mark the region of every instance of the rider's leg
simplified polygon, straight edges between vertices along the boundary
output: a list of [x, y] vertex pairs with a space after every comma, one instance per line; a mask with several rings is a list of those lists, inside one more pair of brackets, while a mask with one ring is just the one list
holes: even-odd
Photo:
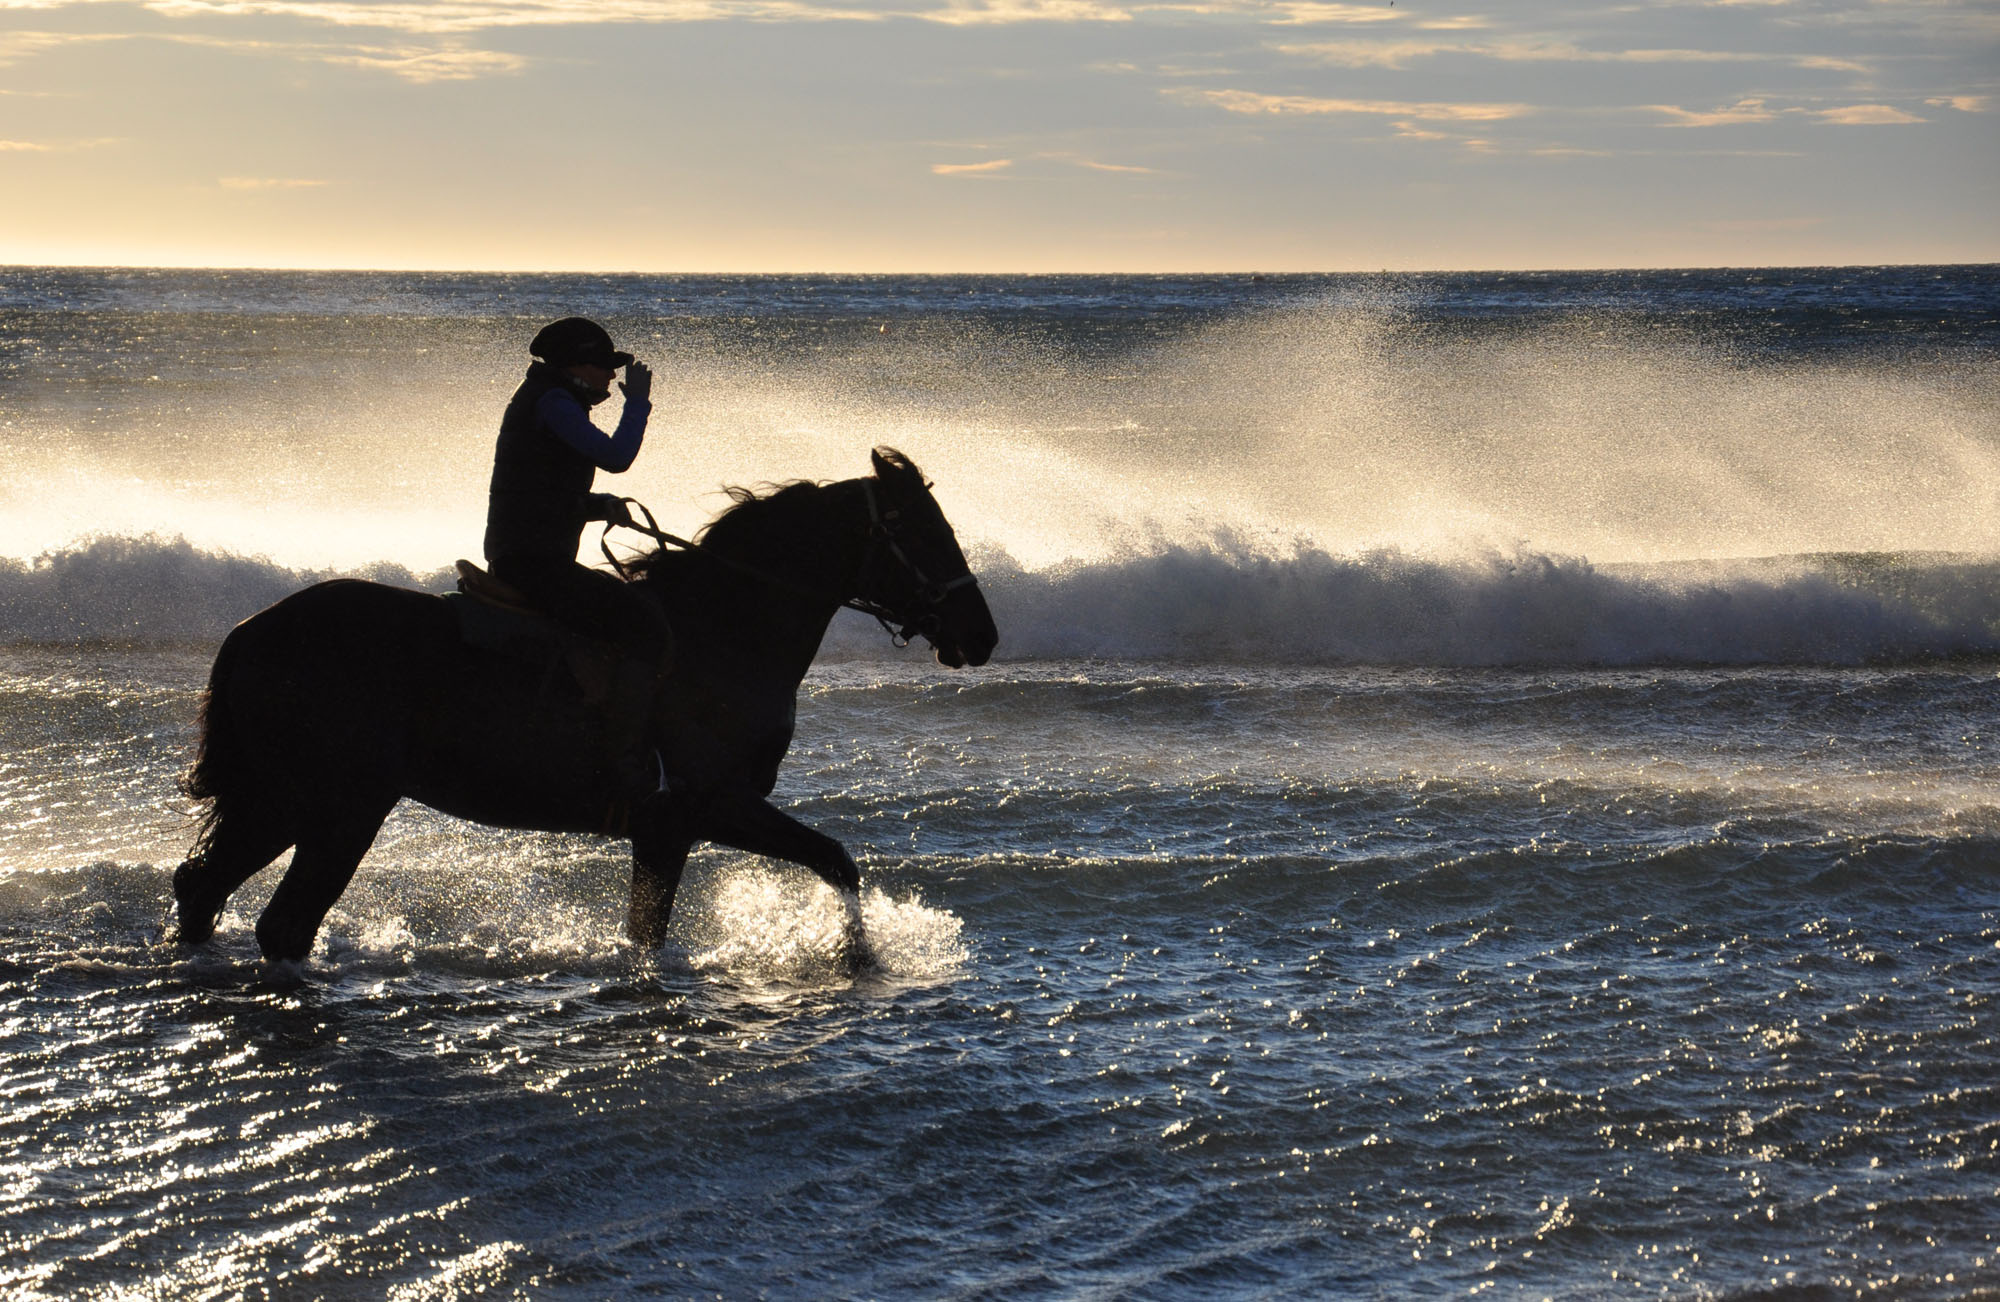
[[513, 586], [560, 623], [628, 649], [632, 655], [613, 666], [611, 689], [605, 709], [604, 765], [612, 781], [628, 798], [650, 794], [658, 788], [660, 775], [647, 738], [660, 687], [671, 664], [673, 639], [665, 614], [657, 603], [609, 573], [587, 569], [574, 563], [530, 558], [495, 558], [493, 574]]

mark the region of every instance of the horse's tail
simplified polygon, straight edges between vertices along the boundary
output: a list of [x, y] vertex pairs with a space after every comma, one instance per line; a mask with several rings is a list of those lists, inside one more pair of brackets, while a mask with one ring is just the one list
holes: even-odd
[[242, 786], [240, 746], [231, 720], [227, 694], [244, 635], [244, 625], [238, 625], [225, 639], [213, 663], [207, 685], [201, 695], [197, 715], [197, 739], [194, 761], [177, 782], [182, 795], [205, 805], [198, 822], [196, 841], [189, 857], [198, 857], [210, 842], [228, 804], [230, 795]]

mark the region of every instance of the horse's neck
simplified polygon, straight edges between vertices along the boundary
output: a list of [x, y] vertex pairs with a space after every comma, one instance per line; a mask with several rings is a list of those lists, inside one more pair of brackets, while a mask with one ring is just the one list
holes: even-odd
[[732, 571], [724, 580], [732, 590], [735, 621], [751, 654], [768, 657], [802, 679], [834, 615], [849, 598], [866, 524], [855, 516], [866, 509], [851, 480], [824, 488], [808, 518], [773, 522], [773, 527], [748, 536], [735, 535], [711, 545]]

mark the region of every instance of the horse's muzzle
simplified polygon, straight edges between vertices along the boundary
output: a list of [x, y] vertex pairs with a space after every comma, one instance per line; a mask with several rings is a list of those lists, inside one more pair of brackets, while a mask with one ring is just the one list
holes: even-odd
[[933, 625], [920, 630], [933, 648], [937, 661], [948, 668], [978, 667], [987, 663], [998, 641], [997, 629], [983, 596], [975, 584], [967, 584], [952, 593], [927, 622]]

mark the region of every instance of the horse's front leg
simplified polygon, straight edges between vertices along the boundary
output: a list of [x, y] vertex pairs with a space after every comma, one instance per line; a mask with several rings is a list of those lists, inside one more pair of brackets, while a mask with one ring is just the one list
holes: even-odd
[[862, 966], [873, 961], [862, 929], [858, 867], [840, 842], [810, 828], [771, 805], [760, 796], [745, 791], [712, 793], [691, 812], [690, 828], [696, 839], [706, 840], [759, 855], [797, 863], [813, 871], [839, 893], [846, 912], [846, 939], [850, 961]]
[[858, 868], [841, 843], [803, 824], [751, 792], [708, 792], [690, 811], [692, 831], [696, 839], [707, 840], [758, 855], [790, 861], [810, 869], [837, 890], [847, 894], [859, 893]]
[[686, 827], [685, 813], [668, 802], [657, 802], [632, 831], [633, 872], [628, 910], [628, 935], [635, 944], [651, 950], [664, 942], [674, 900], [693, 839]]

